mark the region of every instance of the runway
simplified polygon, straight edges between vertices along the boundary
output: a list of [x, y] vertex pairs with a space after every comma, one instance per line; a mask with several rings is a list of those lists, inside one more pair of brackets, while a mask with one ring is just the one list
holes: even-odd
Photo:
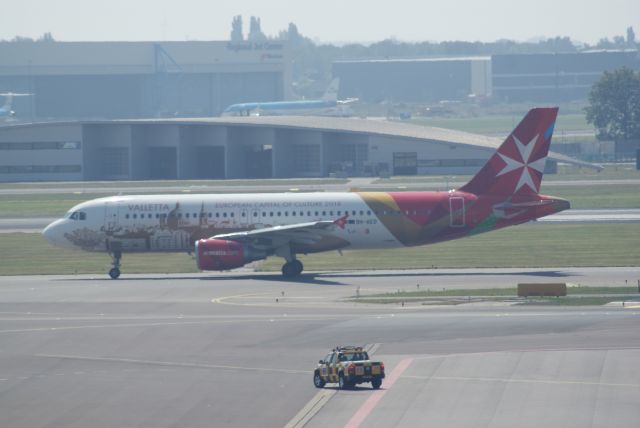
[[[246, 426], [279, 427], [287, 426], [452, 426], [633, 426], [640, 417], [640, 354], [639, 309], [616, 307], [551, 308], [464, 305], [445, 307], [365, 305], [341, 300], [355, 294], [402, 289], [456, 287], [512, 286], [520, 280], [619, 285], [640, 280], [640, 268], [585, 268], [577, 269], [439, 270], [392, 272], [309, 273], [298, 282], [284, 281], [276, 274], [127, 275], [115, 282], [101, 276], [0, 277], [0, 427], [48, 426], [82, 427], [143, 426]], [[335, 345], [352, 343], [373, 345], [376, 357], [385, 361], [388, 377], [378, 393], [365, 386], [352, 391], [315, 390], [310, 379], [315, 363]]]

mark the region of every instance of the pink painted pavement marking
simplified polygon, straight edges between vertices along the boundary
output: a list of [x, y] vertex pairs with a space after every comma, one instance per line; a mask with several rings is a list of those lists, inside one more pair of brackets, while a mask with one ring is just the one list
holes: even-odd
[[363, 404], [346, 424], [344, 428], [358, 428], [377, 405], [378, 403], [386, 393], [393, 385], [396, 381], [409, 366], [413, 360], [413, 358], [407, 358], [400, 361], [388, 377], [386, 377], [383, 383], [384, 389], [375, 391]]

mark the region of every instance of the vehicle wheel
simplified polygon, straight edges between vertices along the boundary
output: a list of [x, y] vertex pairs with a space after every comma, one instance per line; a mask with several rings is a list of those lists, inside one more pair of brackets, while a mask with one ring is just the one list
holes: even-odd
[[373, 389], [379, 389], [381, 385], [382, 381], [381, 379], [377, 378], [378, 379], [373, 379], [371, 382]]
[[349, 383], [345, 380], [343, 375], [341, 373], [339, 376], [339, 381], [338, 383], [339, 389], [343, 390], [348, 388]]
[[112, 268], [109, 272], [109, 276], [113, 279], [117, 279], [120, 275], [120, 270], [117, 268]]
[[322, 378], [319, 373], [319, 372], [316, 371], [314, 374], [313, 381], [315, 387], [318, 388], [322, 388], [324, 387], [326, 383]]

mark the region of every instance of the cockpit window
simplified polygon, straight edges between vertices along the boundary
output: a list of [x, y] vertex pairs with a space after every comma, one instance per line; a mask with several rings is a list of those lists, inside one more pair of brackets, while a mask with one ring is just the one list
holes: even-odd
[[75, 220], [86, 220], [86, 214], [85, 212], [77, 211], [76, 212], [72, 212], [69, 216], [70, 219]]

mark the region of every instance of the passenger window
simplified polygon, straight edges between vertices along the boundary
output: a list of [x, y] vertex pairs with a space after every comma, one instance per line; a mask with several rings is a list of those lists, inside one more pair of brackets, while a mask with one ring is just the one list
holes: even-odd
[[281, 216], [281, 212], [277, 212], [277, 216]]
[[273, 217], [274, 213], [272, 212], [270, 212], [269, 215], [271, 217]]
[[294, 211], [292, 211], [292, 216], [296, 216], [297, 213]]
[[193, 213], [192, 217], [194, 218], [194, 219], [198, 217], [197, 213]]
[[133, 219], [137, 219], [137, 214], [133, 214]]
[[288, 216], [288, 211], [285, 211], [284, 214], [286, 216]]
[[225, 211], [223, 214], [224, 219], [225, 218], [227, 217], [227, 213]]
[[247, 216], [246, 215], [244, 211], [243, 211], [241, 215], [243, 217]]
[[326, 211], [322, 211], [322, 215], [323, 217], [326, 216]]
[[234, 217], [234, 213], [232, 212], [230, 215], [230, 217]]
[[331, 217], [332, 215], [333, 217], [333, 211], [332, 210], [329, 212]]
[[130, 218], [130, 215], [129, 214], [125, 214], [125, 218], [128, 219]]
[[364, 216], [364, 211], [360, 210], [359, 214], [362, 216], [363, 214]]
[[356, 211], [354, 209], [352, 212], [352, 215], [356, 216], [354, 215], [356, 215]]
[[369, 216], [371, 215], [371, 211], [369, 209], [367, 212], [368, 217]]
[[218, 218], [220, 217], [220, 213], [218, 212], [216, 212], [215, 217]]
[[188, 214], [187, 212], [185, 215], [186, 218], [189, 218], [190, 216], [189, 212]]
[[262, 212], [262, 216], [265, 217], [266, 217], [266, 212]]
[[210, 211], [208, 214], [208, 218], [212, 218], [212, 214]]

